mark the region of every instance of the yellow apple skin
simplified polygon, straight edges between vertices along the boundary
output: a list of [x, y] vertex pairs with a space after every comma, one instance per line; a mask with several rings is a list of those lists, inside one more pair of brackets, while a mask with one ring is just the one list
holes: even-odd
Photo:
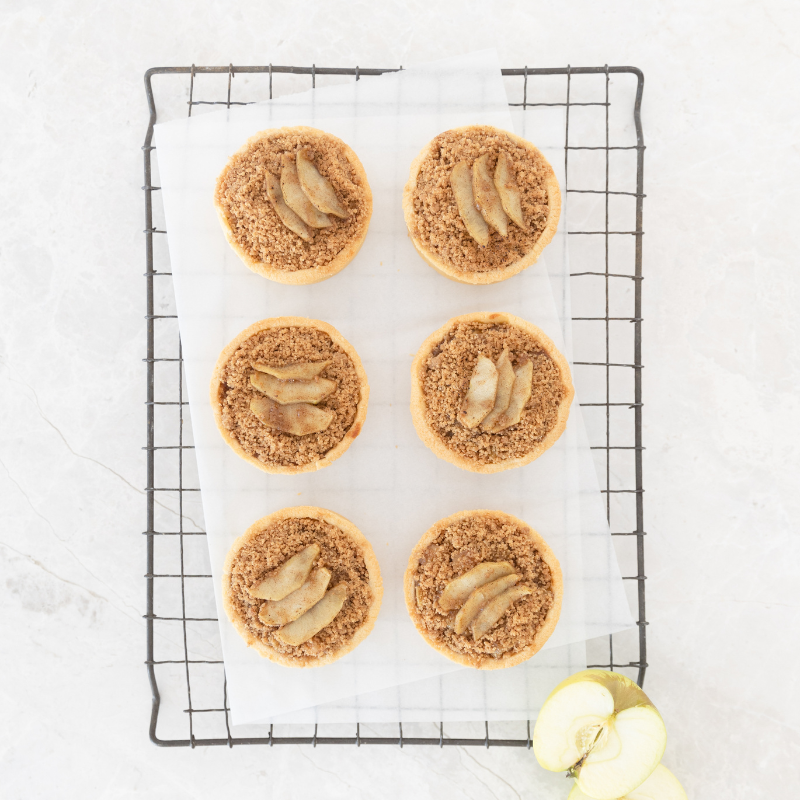
[[[688, 800], [684, 789], [673, 773], [666, 768], [663, 764], [659, 764], [650, 776], [639, 786], [618, 800]], [[576, 781], [567, 800], [595, 800], [582, 791]]]
[[623, 675], [602, 670], [585, 670], [572, 676], [557, 686], [546, 700], [538, 716], [533, 736], [533, 748], [540, 765], [552, 771], [569, 770], [584, 793], [596, 800], [614, 800], [624, 796], [645, 781], [659, 763], [666, 745], [666, 733], [663, 721], [647, 695], [632, 681]]

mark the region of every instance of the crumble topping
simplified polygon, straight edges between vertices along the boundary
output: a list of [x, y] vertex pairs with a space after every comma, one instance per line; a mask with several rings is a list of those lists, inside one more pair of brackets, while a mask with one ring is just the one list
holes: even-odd
[[[531, 451], [557, 423], [559, 406], [565, 394], [559, 367], [535, 339], [524, 331], [506, 323], [460, 322], [454, 325], [428, 357], [422, 377], [422, 388], [425, 399], [425, 418], [428, 425], [448, 448], [462, 456], [482, 464], [491, 464], [522, 457]], [[527, 359], [533, 364], [532, 394], [523, 410], [520, 422], [498, 433], [487, 433], [479, 427], [468, 429], [458, 421], [457, 415], [468, 389], [473, 370], [481, 354], [496, 362], [506, 346], [515, 369]]]
[[[468, 132], [446, 131], [433, 140], [430, 152], [421, 164], [413, 194], [414, 221], [412, 235], [448, 265], [463, 272], [488, 272], [506, 267], [520, 259], [534, 247], [546, 225], [548, 214], [548, 196], [544, 181], [552, 171], [544, 159], [491, 126], [478, 126]], [[506, 239], [491, 229], [488, 246], [482, 248], [469, 234], [459, 213], [450, 179], [451, 170], [459, 161], [465, 161], [471, 166], [476, 159], [485, 154], [489, 171], [493, 175], [500, 150], [508, 155], [520, 192], [522, 210], [527, 231], [510, 222]]]
[[[237, 554], [231, 569], [231, 598], [237, 617], [242, 620], [250, 632], [273, 650], [286, 656], [307, 657], [321, 657], [337, 650], [347, 643], [366, 620], [373, 598], [369, 583], [368, 569], [359, 548], [348, 535], [338, 528], [324, 521], [308, 518], [292, 518], [274, 522], [249, 541]], [[266, 601], [251, 597], [247, 589], [255, 586], [294, 555], [312, 543], [319, 544], [320, 554], [314, 566], [324, 567], [331, 572], [329, 589], [341, 584], [347, 585], [347, 597], [342, 608], [332, 622], [307, 641], [295, 646], [284, 643], [276, 635], [279, 627], [263, 625], [258, 615], [260, 608]]]
[[[342, 440], [353, 424], [361, 395], [359, 379], [352, 361], [326, 332], [310, 327], [287, 327], [264, 330], [247, 339], [229, 359], [223, 371], [222, 424], [248, 454], [267, 464], [283, 466], [302, 466], [319, 460]], [[319, 362], [330, 360], [319, 375], [336, 382], [337, 389], [315, 407], [334, 413], [333, 420], [325, 430], [307, 435], [297, 436], [265, 426], [250, 409], [251, 399], [266, 397], [251, 384], [250, 375], [254, 372], [253, 363], [261, 363], [276, 367], [303, 362]]]
[[[526, 527], [508, 520], [481, 515], [459, 520], [447, 526], [425, 550], [414, 573], [415, 595], [419, 624], [430, 639], [456, 652], [469, 656], [498, 658], [518, 652], [531, 644], [553, 604], [552, 578], [550, 569], [537, 549]], [[521, 581], [532, 593], [518, 599], [486, 635], [476, 641], [469, 629], [458, 635], [454, 630], [457, 608], [445, 613], [438, 601], [449, 582], [482, 562], [510, 562]]]
[[[237, 242], [251, 258], [270, 267], [289, 272], [323, 266], [331, 262], [348, 244], [361, 236], [368, 221], [366, 198], [368, 194], [347, 158], [342, 144], [328, 135], [307, 131], [269, 135], [252, 144], [246, 152], [235, 155], [221, 177], [216, 190], [216, 200], [223, 210]], [[267, 194], [266, 183], [267, 172], [280, 177], [282, 154], [288, 153], [295, 157], [298, 149], [309, 145], [315, 168], [330, 182], [349, 215], [345, 220], [331, 215], [329, 227], [310, 229], [310, 240], [306, 242], [282, 223]]]

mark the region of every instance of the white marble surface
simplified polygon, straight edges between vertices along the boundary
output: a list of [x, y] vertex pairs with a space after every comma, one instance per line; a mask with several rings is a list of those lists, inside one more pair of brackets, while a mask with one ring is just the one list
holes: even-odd
[[141, 147], [146, 113], [141, 73], [156, 64], [294, 63], [396, 65], [494, 45], [507, 65], [634, 64], [645, 71], [646, 192], [645, 215], [645, 444], [649, 649], [648, 691], [665, 715], [670, 736], [665, 761], [695, 798], [791, 797], [798, 783], [798, 504], [798, 226], [798, 11], [788, 2], [539, 3], [450, 2], [189, 4], [165, 0], [127, 4], [49, 3], [40, 1], [1, 8], [0, 202], [1, 206], [0, 406], [2, 417], [0, 568], [4, 588], [0, 632], [0, 769], [3, 797], [202, 798], [251, 789], [266, 797], [567, 797], [566, 780], [542, 771], [529, 752], [512, 750], [334, 749], [300, 747], [185, 750], [156, 749], [146, 738], [150, 693], [143, 665], [143, 536], [144, 438]]

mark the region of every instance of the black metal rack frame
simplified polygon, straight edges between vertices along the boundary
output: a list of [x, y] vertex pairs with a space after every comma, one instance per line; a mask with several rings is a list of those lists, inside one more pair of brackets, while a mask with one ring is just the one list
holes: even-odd
[[[322, 744], [454, 745], [531, 747], [530, 721], [524, 738], [491, 738], [487, 721], [483, 738], [449, 737], [440, 722], [437, 737], [404, 737], [402, 723], [398, 723], [398, 734], [390, 737], [362, 736], [358, 724], [352, 736], [317, 736], [316, 725], [313, 736], [278, 736], [270, 725], [268, 737], [232, 737], [230, 730], [227, 690], [223, 684], [223, 708], [193, 707], [190, 671], [223, 663], [219, 659], [190, 659], [186, 623], [217, 623], [216, 618], [186, 616], [186, 579], [211, 579], [211, 574], [192, 574], [184, 570], [184, 537], [205, 534], [184, 530], [184, 492], [199, 492], [199, 488], [184, 486], [185, 461], [194, 447], [183, 440], [184, 405], [182, 350], [178, 339], [177, 352], [169, 357], [156, 357], [156, 327], [176, 314], [155, 314], [154, 282], [172, 275], [155, 267], [154, 237], [166, 233], [153, 225], [153, 195], [160, 187], [152, 185], [152, 141], [157, 112], [152, 82], [155, 75], [182, 74], [189, 76], [188, 115], [198, 105], [247, 105], [245, 101], [231, 99], [235, 75], [267, 74], [270, 100], [273, 94], [273, 75], [308, 75], [314, 88], [317, 76], [328, 75], [362, 77], [380, 75], [397, 69], [334, 68], [273, 66], [192, 67], [150, 68], [144, 78], [150, 116], [144, 143], [144, 175], [147, 325], [147, 485], [146, 574], [147, 666], [152, 693], [152, 707], [149, 733], [152, 743], [166, 747], [256, 744]], [[635, 671], [638, 684], [643, 685], [646, 667], [646, 643], [642, 451], [641, 308], [643, 180], [644, 146], [640, 114], [644, 77], [635, 67], [569, 67], [502, 69], [503, 76], [523, 81], [522, 102], [509, 104], [525, 109], [540, 106], [565, 106], [566, 116], [564, 147], [565, 175], [569, 175], [569, 156], [576, 151], [605, 151], [605, 186], [601, 189], [563, 187], [566, 193], [604, 195], [605, 225], [603, 230], [569, 231], [572, 236], [596, 235], [605, 237], [604, 270], [571, 273], [572, 282], [591, 276], [604, 279], [605, 313], [600, 316], [575, 316], [573, 320], [599, 324], [605, 331], [605, 359], [573, 362], [576, 366], [602, 368], [605, 373], [605, 400], [580, 405], [605, 409], [605, 443], [591, 446], [603, 455], [605, 476], [600, 475], [612, 535], [635, 545], [636, 574], [624, 576], [626, 580], [636, 581], [638, 609], [638, 657], [623, 664], [614, 660], [614, 635], [608, 636], [608, 658], [594, 667]], [[187, 698], [188, 737], [175, 739], [160, 739], [156, 730], [162, 701], [155, 667], [182, 664]], [[632, 112], [637, 144], [619, 146], [610, 144], [610, 76], [626, 73], [635, 76], [637, 82]], [[570, 145], [570, 110], [580, 106], [605, 106], [605, 144], [597, 146]], [[612, 151], [636, 151], [636, 191], [613, 191], [609, 189], [610, 158]], [[183, 659], [157, 659], [154, 644], [154, 627], [162, 621], [180, 622], [183, 635]], [[160, 616], [154, 613], [155, 586], [169, 579], [180, 579], [181, 616]], [[529, 100], [530, 85], [541, 76], [565, 76], [566, 95], [562, 101], [542, 103]], [[179, 538], [180, 573], [161, 573], [156, 570], [155, 543], [157, 537]], [[631, 230], [609, 229], [609, 201], [616, 194], [635, 198], [635, 218]], [[177, 445], [156, 443], [156, 406], [177, 406], [178, 418]], [[195, 100], [195, 84], [199, 75], [227, 73], [227, 97], [223, 100]], [[612, 323], [625, 321], [632, 332], [632, 359], [630, 363], [611, 362]], [[572, 95], [576, 78], [589, 75], [605, 75], [605, 100], [579, 103]], [[612, 495], [627, 494], [635, 498], [635, 529], [616, 531], [612, 522]], [[178, 530], [157, 530], [155, 508], [157, 492], [167, 492], [177, 499]], [[634, 486], [612, 488], [612, 453], [629, 450], [634, 458]], [[630, 236], [634, 238], [633, 271], [612, 270], [611, 236]], [[216, 738], [198, 738], [193, 731], [193, 714], [223, 714], [226, 735]], [[626, 316], [613, 316], [610, 288], [615, 281], [633, 281], [633, 310]], [[177, 486], [156, 486], [156, 458], [159, 452], [177, 450]], [[612, 444], [613, 410], [618, 407], [633, 412], [633, 443]], [[633, 401], [612, 402], [611, 377], [616, 368], [633, 370]], [[178, 372], [170, 384], [169, 400], [156, 400], [156, 366], [160, 362], [175, 362]]]

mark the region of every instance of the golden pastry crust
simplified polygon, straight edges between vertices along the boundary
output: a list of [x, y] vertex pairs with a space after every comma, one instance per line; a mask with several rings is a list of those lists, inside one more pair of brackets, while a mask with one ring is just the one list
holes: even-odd
[[[222, 585], [223, 606], [231, 622], [240, 636], [262, 656], [287, 667], [316, 667], [334, 662], [354, 649], [371, 633], [381, 606], [383, 587], [379, 565], [371, 545], [358, 528], [348, 520], [334, 512], [318, 507], [302, 506], [283, 509], [259, 520], [249, 527], [245, 533], [235, 540], [226, 558], [223, 572]], [[370, 597], [363, 621], [353, 633], [332, 649], [328, 643], [327, 651], [317, 655], [291, 651], [307, 649], [306, 644], [295, 647], [286, 646], [283, 653], [270, 646], [268, 637], [256, 635], [241, 610], [242, 597], [237, 597], [235, 574], [238, 556], [241, 551], [269, 532], [270, 527], [288, 520], [310, 520], [324, 523], [339, 531], [355, 549], [365, 565], [368, 576], [367, 586]], [[317, 541], [322, 545], [324, 559], [325, 536], [311, 532], [307, 542]], [[261, 602], [248, 597], [246, 601], [256, 610]], [[312, 644], [326, 629], [308, 641]], [[341, 612], [346, 613], [348, 600]]]
[[[565, 429], [574, 392], [568, 362], [542, 330], [524, 320], [511, 314], [481, 312], [453, 318], [427, 338], [420, 348], [412, 364], [411, 414], [416, 431], [424, 443], [439, 457], [463, 469], [480, 473], [492, 473], [526, 465], [537, 458], [556, 442]], [[503, 326], [521, 333], [529, 342], [527, 356], [534, 347], [539, 353], [539, 360], [552, 369], [557, 368], [560, 385], [556, 396], [546, 384], [539, 393], [534, 372], [534, 391], [523, 412], [522, 421], [499, 434], [487, 434], [479, 428], [468, 431], [455, 422], [457, 408], [447, 409], [447, 414], [458, 434], [456, 445], [448, 444], [437, 429], [426, 395], [425, 381], [432, 362], [433, 352], [452, 331], [477, 326], [476, 336], [480, 336], [481, 330], [504, 330]], [[542, 426], [538, 419], [543, 398], [550, 404], [549, 425]], [[461, 380], [467, 382], [473, 365], [464, 358], [459, 363], [465, 372]], [[528, 444], [522, 453], [515, 445], [515, 438], [519, 441], [524, 431]], [[499, 448], [509, 453], [507, 458], [494, 454]], [[457, 392], [460, 386], [450, 384], [450, 390]], [[536, 428], [530, 425], [531, 421], [537, 422]]]
[[[307, 126], [296, 126], [262, 131], [249, 139], [230, 159], [218, 178], [213, 200], [227, 241], [243, 262], [253, 271], [273, 281], [288, 284], [311, 284], [327, 279], [343, 269], [357, 254], [366, 237], [372, 212], [372, 194], [363, 165], [350, 147], [332, 134]], [[262, 188], [266, 171], [279, 174], [280, 153], [294, 152], [303, 145], [309, 145], [322, 155], [322, 163], [317, 165], [323, 175], [333, 181], [341, 199], [350, 212], [348, 220], [331, 216], [332, 226], [312, 231], [313, 242], [307, 243], [283, 226]], [[244, 172], [235, 188], [228, 185], [239, 166]], [[307, 260], [313, 265], [306, 267], [300, 265]], [[266, 263], [265, 257], [272, 259], [274, 263]], [[237, 210], [242, 219], [236, 220]]]
[[[489, 126], [467, 126], [442, 133], [426, 145], [411, 165], [410, 176], [403, 193], [403, 210], [410, 237], [415, 248], [423, 259], [438, 272], [457, 282], [482, 285], [503, 281], [535, 263], [556, 232], [561, 210], [561, 194], [554, 171], [543, 155], [534, 145], [510, 132]], [[461, 268], [431, 245], [420, 233], [420, 211], [423, 207], [418, 196], [418, 178], [425, 163], [436, 159], [444, 141], [454, 139], [474, 140], [469, 150], [459, 156], [471, 163], [477, 155], [488, 151], [493, 159], [499, 149], [504, 149], [519, 165], [521, 158], [527, 163], [528, 171], [535, 171], [538, 186], [526, 185], [525, 180], [518, 180], [524, 201], [526, 193], [533, 194], [535, 188], [546, 196], [547, 211], [533, 232], [524, 233], [510, 222], [509, 229], [511, 239], [518, 239], [513, 253], [497, 232], [491, 231], [489, 244], [484, 251], [472, 240], [459, 216], [454, 196], [449, 183], [437, 186], [431, 216], [440, 226], [447, 220], [449, 247], [457, 243], [472, 262], [473, 269]], [[505, 254], [498, 267], [486, 266], [485, 253], [492, 248]], [[530, 208], [540, 208], [531, 197]], [[533, 220], [525, 218], [529, 228]]]
[[[412, 551], [404, 578], [404, 590], [407, 610], [418, 631], [431, 646], [448, 658], [462, 665], [479, 669], [498, 669], [514, 666], [527, 660], [541, 649], [554, 630], [559, 619], [563, 594], [563, 582], [560, 564], [549, 546], [537, 532], [518, 518], [500, 511], [473, 510], [459, 512], [437, 522], [420, 540]], [[448, 616], [431, 608], [431, 597], [438, 597], [448, 581], [466, 572], [482, 560], [509, 561], [522, 576], [522, 585], [530, 581], [532, 563], [536, 564], [535, 571], [547, 585], [535, 586], [533, 594], [518, 601], [498, 622], [485, 649], [492, 650], [492, 635], [497, 643], [504, 643], [506, 650], [498, 652], [480, 652], [480, 648], [470, 644], [468, 633], [457, 637], [452, 631]], [[421, 610], [418, 606], [417, 590], [429, 561], [435, 573], [426, 577]], [[450, 562], [443, 568], [438, 564], [435, 548], [447, 547]], [[459, 531], [455, 540], [462, 546], [451, 553], [452, 541], [447, 542], [448, 532]], [[520, 622], [538, 619], [534, 630], [520, 628]], [[483, 548], [490, 557], [476, 558], [470, 548]], [[464, 528], [472, 528], [473, 538], [463, 533]], [[504, 540], [492, 542], [492, 536]], [[483, 528], [490, 532], [483, 536]]]
[[[279, 474], [295, 474], [318, 470], [329, 465], [345, 452], [360, 433], [366, 418], [369, 394], [368, 380], [358, 355], [354, 348], [334, 327], [323, 321], [299, 317], [279, 317], [259, 321], [250, 326], [234, 338], [222, 351], [214, 368], [210, 388], [210, 400], [218, 429], [225, 440], [237, 455], [265, 472]], [[350, 401], [355, 405], [352, 421], [340, 423], [347, 428], [340, 439], [318, 457], [313, 454], [303, 463], [280, 462], [274, 459], [257, 458], [251, 447], [249, 451], [235, 435], [230, 422], [226, 425], [225, 405], [226, 395], [229, 389], [226, 379], [226, 371], [231, 358], [251, 339], [266, 331], [279, 332], [283, 329], [309, 329], [323, 333], [336, 351], [342, 353], [348, 360], [347, 369], [358, 383], [358, 399]], [[289, 434], [271, 432], [272, 439], [285, 442], [291, 447], [292, 440], [303, 440], [309, 437], [293, 437]], [[324, 436], [323, 432], [310, 435], [316, 437]], [[276, 449], [274, 443], [264, 451]], [[327, 398], [319, 407], [325, 407], [328, 402]]]

